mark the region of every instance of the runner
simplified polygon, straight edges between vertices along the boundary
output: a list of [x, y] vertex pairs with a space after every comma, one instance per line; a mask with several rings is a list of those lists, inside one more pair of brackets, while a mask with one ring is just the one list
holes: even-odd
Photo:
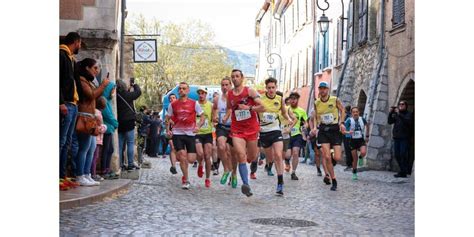
[[234, 88], [228, 92], [227, 108], [227, 112], [224, 118], [225, 121], [231, 116], [232, 121], [230, 137], [232, 137], [232, 141], [239, 163], [239, 171], [243, 184], [241, 188], [242, 193], [248, 197], [252, 195], [251, 189], [248, 182], [248, 170], [246, 162], [250, 163], [255, 160], [258, 152], [257, 141], [258, 133], [260, 129], [257, 117], [257, 112], [264, 112], [264, 107], [261, 103], [258, 93], [253, 89], [252, 89], [243, 85], [244, 77], [242, 70], [234, 69], [231, 74], [231, 78], [234, 85]]
[[[322, 145], [317, 142], [317, 133], [315, 133], [314, 118], [314, 111], [313, 109], [310, 116], [308, 121], [310, 130], [310, 138], [309, 138], [311, 146], [314, 151], [315, 157], [315, 162], [317, 170], [317, 175], [322, 177], [322, 173], [320, 168], [321, 162], [320, 155], [321, 157], [321, 146]], [[323, 161], [323, 168], [326, 174], [328, 173], [326, 167], [324, 160]]]
[[[352, 171], [353, 173], [352, 180], [358, 180], [357, 171], [358, 160], [359, 162], [359, 166], [363, 166], [363, 157], [365, 157], [367, 151], [366, 142], [368, 142], [369, 135], [370, 133], [369, 129], [369, 125], [365, 119], [359, 116], [359, 107], [352, 107], [351, 112], [352, 116], [345, 120], [345, 126], [350, 128], [350, 131], [346, 131], [346, 134], [351, 134], [350, 143], [349, 142], [352, 155]], [[358, 151], [360, 151], [360, 156], [357, 155]], [[364, 141], [364, 133], [366, 139]]]
[[206, 172], [205, 187], [209, 188], [211, 184], [210, 178], [211, 168], [211, 163], [212, 147], [213, 143], [211, 118], [212, 114], [212, 103], [206, 99], [208, 93], [205, 87], [201, 87], [197, 90], [198, 96], [198, 102], [203, 112], [203, 114], [197, 116], [197, 119], [203, 119], [200, 117], [204, 117], [204, 124], [200, 128], [196, 136], [196, 146], [198, 165], [197, 173], [198, 177], [202, 178], [203, 174], [203, 168], [202, 164], [203, 158], [206, 166]]
[[288, 116], [286, 107], [281, 96], [276, 94], [277, 86], [277, 80], [271, 77], [265, 80], [266, 92], [264, 96], [262, 96], [261, 102], [265, 109], [264, 112], [258, 112], [260, 123], [260, 137], [259, 139], [264, 149], [266, 159], [268, 163], [267, 173], [270, 172], [274, 161], [277, 172], [277, 184], [276, 193], [279, 195], [283, 195], [283, 162], [282, 158], [283, 154], [283, 139], [281, 129], [281, 125], [279, 117], [281, 116], [291, 123], [293, 122]]
[[300, 149], [305, 147], [306, 143], [305, 142], [306, 139], [303, 138], [304, 135], [301, 130], [301, 126], [307, 127], [307, 120], [308, 118], [305, 110], [300, 107], [298, 107], [298, 103], [300, 96], [297, 92], [293, 92], [289, 94], [290, 102], [290, 109], [294, 115], [296, 121], [291, 128], [290, 146], [292, 157], [292, 167], [291, 180], [298, 180], [298, 177], [296, 175], [296, 171], [299, 161], [299, 157]]
[[224, 172], [220, 181], [221, 184], [225, 184], [232, 169], [232, 175], [230, 181], [232, 185], [232, 188], [237, 188], [236, 157], [232, 155], [231, 150], [232, 152], [232, 139], [229, 137], [231, 124], [231, 119], [224, 120], [223, 118], [227, 112], [227, 95], [232, 86], [230, 77], [226, 77], [221, 80], [221, 88], [222, 94], [218, 98], [214, 98], [213, 107], [213, 121], [217, 123], [216, 128], [218, 155], [222, 162], [224, 168]]
[[[170, 146], [170, 160], [171, 164], [170, 171], [172, 174], [177, 174], [176, 165], [177, 160], [176, 157], [176, 152], [174, 148], [173, 142], [171, 138], [168, 134], [169, 133], [165, 133], [165, 136], [167, 141]], [[166, 131], [171, 131], [172, 129], [172, 125], [169, 121], [168, 116], [166, 119]], [[170, 104], [177, 100], [176, 95], [172, 93], [168, 97]], [[165, 155], [164, 150], [163, 152], [163, 158]]]
[[337, 187], [337, 183], [330, 152], [331, 145], [334, 151], [334, 160], [338, 162], [341, 158], [341, 150], [342, 134], [346, 134], [344, 122], [338, 118], [345, 118], [345, 113], [343, 105], [337, 97], [329, 95], [329, 87], [328, 83], [323, 81], [319, 83], [319, 91], [320, 97], [314, 102], [315, 118], [315, 124], [320, 125], [314, 131], [315, 134], [319, 129], [318, 136], [318, 141], [322, 147], [323, 159], [326, 159], [326, 164], [329, 174], [324, 177], [323, 181], [327, 184], [329, 183], [329, 177], [332, 181], [331, 191], [336, 191]]
[[183, 173], [182, 182], [182, 189], [189, 189], [190, 185], [188, 173], [188, 164], [193, 163], [196, 159], [195, 134], [204, 123], [205, 121], [205, 116], [201, 116], [198, 126], [196, 126], [196, 116], [204, 114], [197, 102], [188, 98], [189, 86], [186, 82], [181, 82], [179, 85], [179, 99], [170, 104], [168, 108], [168, 115], [170, 118], [173, 125], [172, 131], [168, 130], [167, 133], [171, 136], [177, 153], [177, 157], [180, 162], [180, 167]]

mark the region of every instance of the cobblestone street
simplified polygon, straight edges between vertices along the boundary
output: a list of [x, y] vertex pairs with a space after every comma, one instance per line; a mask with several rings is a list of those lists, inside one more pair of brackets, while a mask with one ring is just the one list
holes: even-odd
[[[338, 192], [329, 191], [330, 186], [324, 184], [321, 177], [316, 176], [316, 170], [314, 166], [299, 164], [297, 172], [300, 181], [290, 180], [289, 172], [284, 174], [285, 190], [285, 197], [275, 196], [276, 176], [270, 178], [263, 170], [263, 166], [259, 166], [256, 180], [249, 180], [254, 195], [248, 199], [240, 191], [241, 179], [237, 190], [219, 183], [220, 176], [211, 176], [212, 184], [211, 188], [204, 188], [204, 180], [197, 177], [195, 168], [190, 167], [191, 190], [181, 190], [181, 172], [173, 176], [169, 171], [169, 159], [147, 158], [152, 164], [152, 169], [141, 169], [140, 179], [135, 181], [126, 195], [99, 203], [74, 209], [60, 211], [60, 236], [104, 236], [121, 235], [154, 236], [158, 235], [169, 236], [265, 236], [269, 235], [280, 236], [414, 236], [414, 185], [412, 179], [393, 179], [393, 172], [377, 171], [367, 171], [359, 173], [359, 181], [351, 181], [351, 172], [344, 172], [341, 165], [335, 166], [338, 179]], [[288, 219], [314, 222], [313, 226], [295, 227], [289, 224], [272, 225], [256, 224], [250, 220], [261, 218], [286, 218], [275, 220], [284, 222]]]

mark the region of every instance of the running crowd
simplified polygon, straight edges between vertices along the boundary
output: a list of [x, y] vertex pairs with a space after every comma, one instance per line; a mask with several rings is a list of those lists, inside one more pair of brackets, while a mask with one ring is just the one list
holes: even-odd
[[[169, 103], [164, 123], [156, 112], [151, 115], [145, 107], [136, 113], [133, 103], [141, 94], [140, 87], [131, 80], [129, 85], [117, 79], [117, 94], [115, 84], [106, 77], [99, 82], [96, 78], [101, 70], [96, 59], [86, 58], [76, 64], [74, 57], [81, 47], [81, 38], [76, 32], [70, 32], [60, 46], [60, 186], [62, 191], [78, 185], [85, 186], [99, 185], [104, 178], [113, 179], [119, 177], [110, 168], [110, 161], [113, 150], [113, 134], [118, 128], [120, 165], [123, 170], [137, 170], [143, 161], [143, 150], [151, 157], [157, 157], [160, 142], [164, 156], [168, 143], [170, 147], [171, 174], [177, 174], [176, 165], [178, 161], [182, 174], [182, 189], [190, 189], [188, 166], [197, 166], [197, 177], [205, 176], [205, 187], [211, 187], [210, 174], [218, 175], [219, 166], [222, 162], [223, 171], [220, 183], [238, 187], [237, 169], [242, 182], [241, 192], [248, 197], [253, 195], [248, 178], [255, 179], [258, 165], [264, 162], [258, 156], [266, 158], [265, 170], [269, 176], [273, 176], [272, 167], [276, 167], [276, 195], [284, 195], [283, 172], [291, 172], [291, 180], [299, 180], [296, 172], [300, 156], [308, 141], [315, 153], [317, 176], [324, 176], [322, 180], [333, 191], [338, 190], [334, 166], [341, 158], [343, 139], [346, 153], [347, 169], [352, 169], [352, 180], [358, 180], [357, 167], [362, 165], [367, 152], [366, 144], [369, 138], [369, 123], [360, 116], [358, 107], [343, 106], [338, 98], [329, 94], [328, 82], [319, 82], [319, 96], [314, 102], [314, 108], [309, 117], [303, 108], [298, 107], [300, 95], [293, 91], [286, 99], [279, 90], [276, 78], [265, 79], [265, 92], [261, 96], [256, 90], [244, 85], [244, 75], [240, 69], [232, 69], [231, 76], [221, 79], [221, 93], [214, 94], [212, 103], [206, 99], [208, 91], [203, 86], [198, 89], [198, 102], [189, 98], [190, 88], [186, 81], [178, 84], [178, 95], [172, 94], [168, 95]], [[411, 126], [412, 114], [407, 111], [407, 101], [401, 101], [398, 108], [391, 108], [388, 124], [394, 124], [395, 156], [402, 170], [394, 177], [406, 177], [410, 172], [408, 157], [408, 131]], [[137, 114], [146, 114], [138, 125], [138, 166], [133, 162]], [[66, 176], [68, 153], [72, 156], [71, 163], [74, 180]], [[112, 98], [117, 95], [117, 119], [112, 110]], [[128, 161], [123, 160], [126, 151]], [[250, 174], [246, 164], [250, 162]]]

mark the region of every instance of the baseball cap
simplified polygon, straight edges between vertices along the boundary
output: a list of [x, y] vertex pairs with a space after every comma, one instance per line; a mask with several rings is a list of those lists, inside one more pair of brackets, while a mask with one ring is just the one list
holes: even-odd
[[325, 88], [329, 88], [329, 86], [327, 82], [323, 81], [321, 83], [320, 81], [318, 88], [325, 87]]
[[200, 90], [201, 91], [202, 91], [206, 93], [207, 94], [208, 93], [207, 88], [203, 87], [199, 87], [197, 90], [198, 94]]

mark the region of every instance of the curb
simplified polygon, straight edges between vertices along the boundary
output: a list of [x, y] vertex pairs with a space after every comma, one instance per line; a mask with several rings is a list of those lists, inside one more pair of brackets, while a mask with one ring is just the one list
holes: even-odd
[[64, 210], [88, 205], [94, 203], [117, 197], [126, 194], [128, 190], [132, 183], [132, 181], [128, 179], [119, 179], [117, 180], [103, 181], [102, 186], [86, 187], [79, 187], [69, 191], [60, 191], [60, 210]]

